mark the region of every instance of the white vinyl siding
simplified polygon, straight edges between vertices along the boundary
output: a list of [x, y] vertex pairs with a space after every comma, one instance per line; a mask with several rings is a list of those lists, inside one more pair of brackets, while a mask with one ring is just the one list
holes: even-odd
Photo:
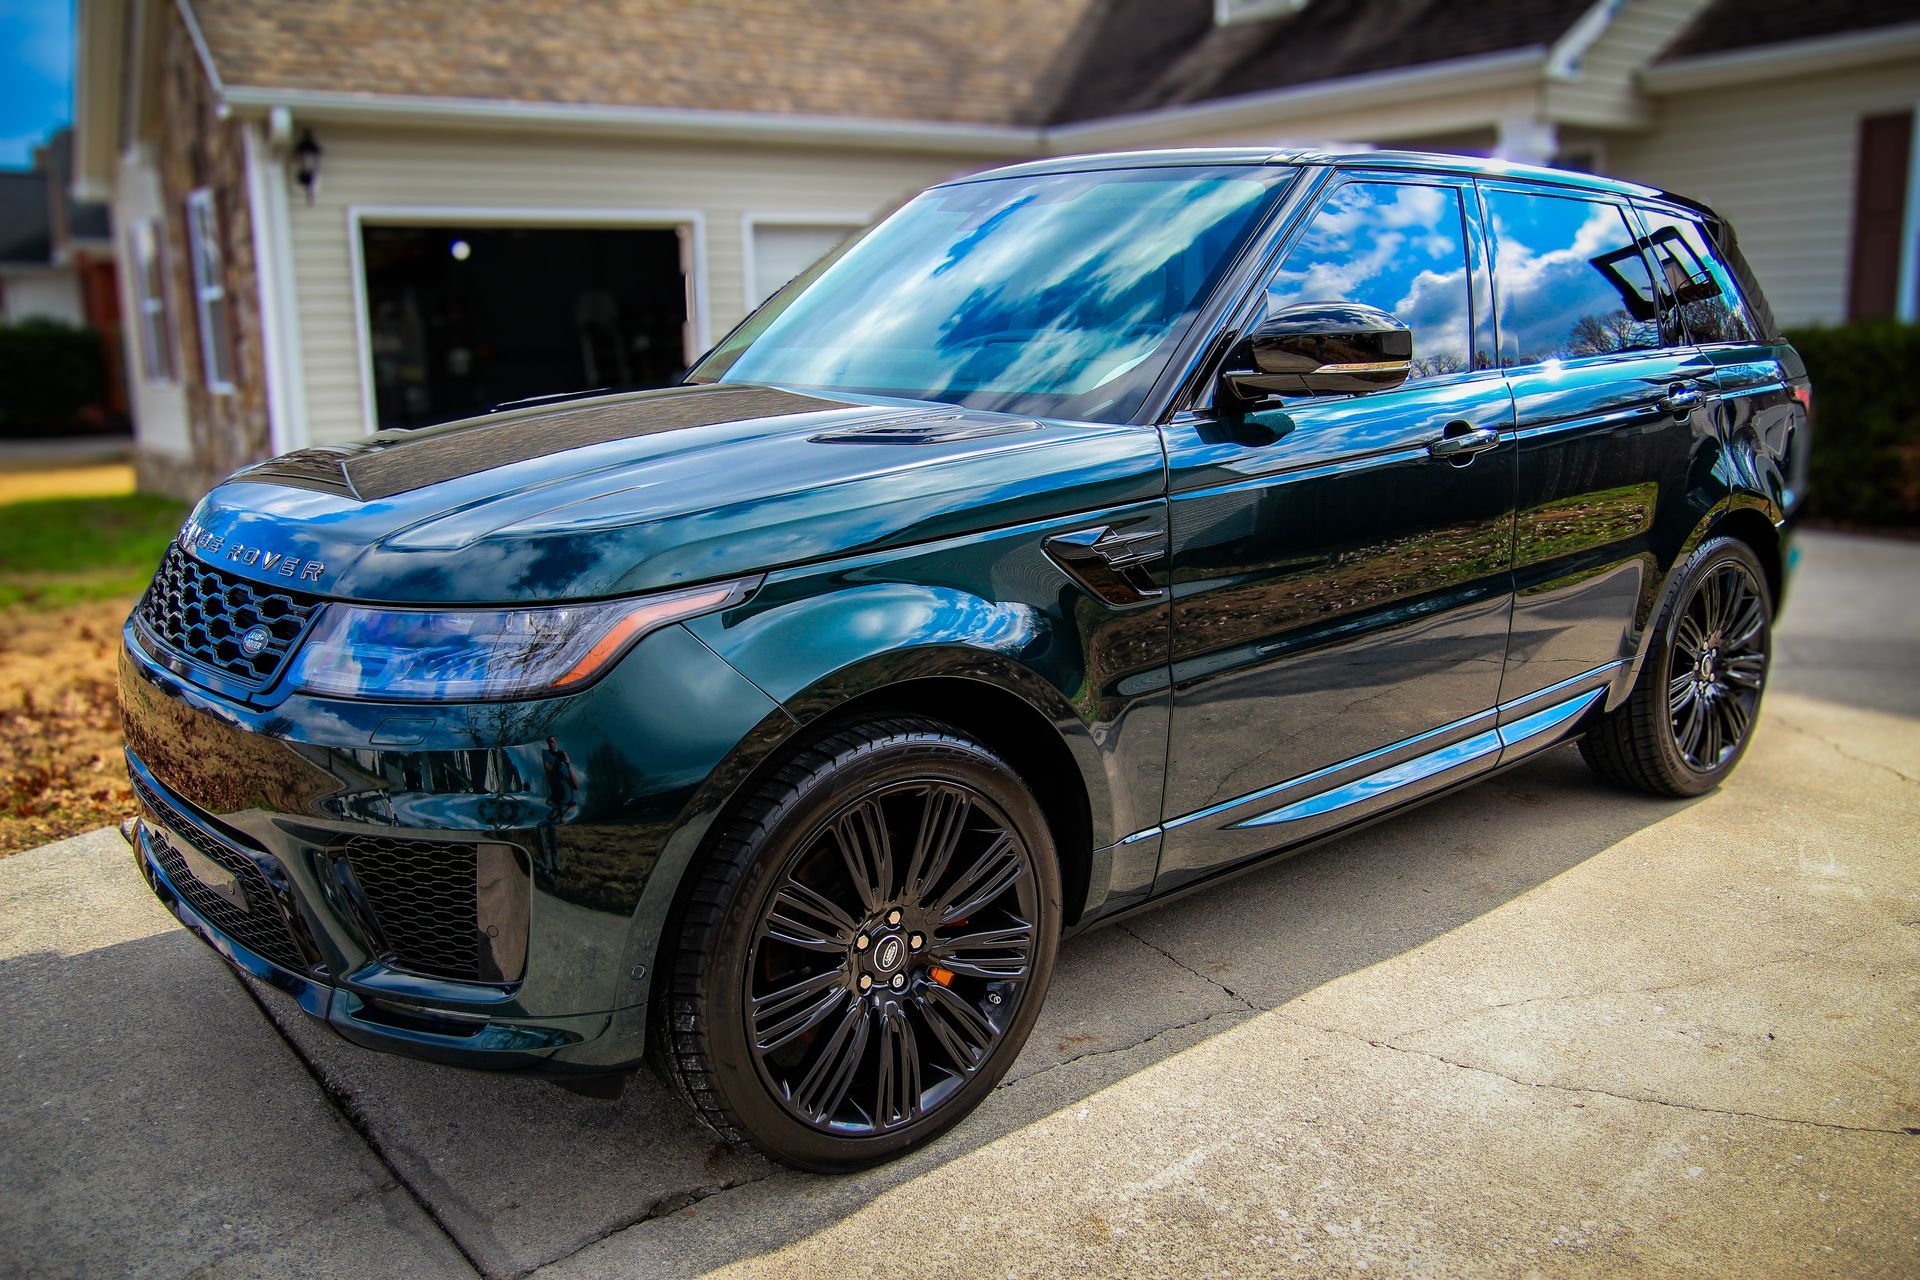
[[324, 180], [312, 206], [296, 200], [289, 210], [301, 356], [310, 438], [316, 444], [355, 438], [369, 430], [363, 400], [349, 210], [417, 207], [512, 211], [515, 223], [534, 224], [540, 209], [566, 225], [587, 225], [602, 210], [607, 226], [632, 225], [636, 211], [686, 210], [700, 214], [702, 250], [692, 264], [700, 314], [695, 339], [701, 349], [734, 326], [747, 310], [743, 236], [746, 216], [777, 208], [783, 217], [838, 222], [849, 215], [878, 216], [931, 182], [998, 163], [1004, 159], [649, 142], [525, 133], [373, 130], [337, 126], [315, 129], [325, 151]]
[[219, 222], [212, 190], [204, 188], [192, 192], [187, 199], [187, 231], [204, 377], [208, 389], [217, 394], [232, 394], [234, 387], [232, 313], [224, 283]]
[[1846, 317], [1859, 121], [1864, 116], [1914, 109], [1920, 98], [1920, 58], [1784, 81], [1776, 78], [1660, 97], [1657, 128], [1643, 135], [1617, 134], [1609, 144], [1608, 169], [1617, 176], [1664, 187], [1707, 203], [1730, 220], [1781, 324], [1840, 323]]
[[1651, 122], [1647, 104], [1637, 85], [1638, 73], [1681, 35], [1710, 0], [1598, 0], [1615, 7], [1603, 31], [1579, 57], [1569, 76], [1548, 81], [1545, 104], [1551, 117], [1562, 124], [1634, 128]]

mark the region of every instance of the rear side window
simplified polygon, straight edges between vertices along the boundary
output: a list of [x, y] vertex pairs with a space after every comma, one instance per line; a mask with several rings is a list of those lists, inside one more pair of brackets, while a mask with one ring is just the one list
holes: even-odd
[[1702, 344], [1752, 342], [1756, 334], [1731, 272], [1697, 222], [1655, 210], [1642, 209], [1648, 230], [1648, 246], [1656, 267], [1661, 274], [1692, 341]]
[[1265, 315], [1297, 303], [1332, 301], [1356, 302], [1389, 311], [1414, 330], [1413, 381], [1470, 369], [1471, 309], [1464, 219], [1459, 192], [1455, 188], [1384, 182], [1352, 182], [1338, 188], [1314, 216], [1266, 286]]
[[1622, 208], [1608, 202], [1489, 188], [1483, 194], [1494, 237], [1496, 307], [1502, 364], [1507, 367], [1660, 347], [1662, 343], [1659, 309], [1650, 273]]

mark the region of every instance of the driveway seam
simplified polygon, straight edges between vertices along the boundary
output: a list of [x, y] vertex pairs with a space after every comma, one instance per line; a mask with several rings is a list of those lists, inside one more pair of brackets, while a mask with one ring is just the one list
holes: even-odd
[[1125, 925], [1115, 925], [1118, 930], [1155, 952], [1186, 972], [1219, 989], [1245, 1008], [1254, 1012], [1265, 1012], [1269, 1010], [1243, 996], [1214, 977], [1196, 969], [1163, 948], [1149, 941]]
[[394, 1181], [420, 1209], [477, 1276], [490, 1275], [429, 1201], [381, 1147], [363, 1118], [328, 1080], [318, 1066], [283, 1029], [254, 988], [237, 974], [230, 975], [278, 1038], [285, 1044], [335, 1112], [360, 1139]]
[[1570, 1085], [1524, 1079], [1481, 1065], [1460, 1061], [1435, 1053], [1369, 1037], [1346, 1029], [1321, 1025], [1292, 1016], [1282, 1008], [1269, 1011], [1297, 1027], [1356, 1040], [1376, 1048], [1427, 1059], [1458, 1069], [1491, 1076], [1527, 1088], [1565, 1093], [1597, 1095], [1620, 1101], [1685, 1111], [1696, 1114], [1749, 1119], [1778, 1124], [1814, 1128], [1838, 1132], [1891, 1136], [1917, 1136], [1915, 1127], [1859, 1126], [1708, 1106], [1642, 1095], [1623, 1093], [1588, 1085]]
[[516, 1279], [532, 1275], [548, 1267], [555, 1266], [616, 1235], [649, 1222], [674, 1215], [709, 1198], [766, 1180], [780, 1170], [770, 1167], [757, 1175], [717, 1185], [676, 1192], [658, 1198], [635, 1218], [612, 1226], [565, 1252], [515, 1273]]

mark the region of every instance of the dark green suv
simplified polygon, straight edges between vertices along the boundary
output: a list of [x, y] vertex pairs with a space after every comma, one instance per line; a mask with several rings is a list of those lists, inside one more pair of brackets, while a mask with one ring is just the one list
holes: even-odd
[[225, 957], [364, 1046], [606, 1089], [648, 1054], [717, 1131], [808, 1169], [855, 1168], [927, 1141], [981, 1103], [1034, 1025], [1062, 936], [1469, 782], [1574, 737], [1607, 780], [1676, 797], [1715, 786], [1751, 740], [1807, 451], [1808, 384], [1720, 219], [1680, 197], [1599, 178], [1438, 156], [1197, 151], [1080, 158], [1008, 168], [935, 187], [785, 288], [671, 389], [554, 404], [297, 452], [237, 473], [199, 504], [126, 627], [122, 675], [138, 866], [166, 905]]

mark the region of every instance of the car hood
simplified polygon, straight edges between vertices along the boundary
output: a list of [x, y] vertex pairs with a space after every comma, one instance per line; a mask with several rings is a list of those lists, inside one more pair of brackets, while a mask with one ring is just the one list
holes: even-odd
[[1160, 493], [1164, 466], [1158, 433], [1148, 428], [1041, 421], [918, 402], [862, 402], [759, 386], [730, 384], [672, 388], [493, 415], [416, 431], [388, 431], [351, 444], [305, 449], [236, 473], [197, 506], [180, 539], [199, 558], [234, 573], [327, 597], [397, 603], [498, 603], [609, 596], [722, 578], [1114, 505]]

